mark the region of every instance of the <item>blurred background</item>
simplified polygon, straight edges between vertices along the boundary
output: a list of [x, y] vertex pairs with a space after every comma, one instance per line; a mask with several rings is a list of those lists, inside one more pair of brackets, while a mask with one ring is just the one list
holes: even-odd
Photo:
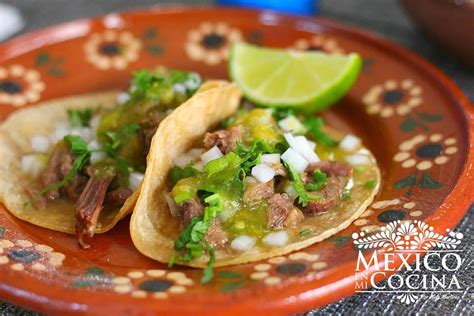
[[[422, 56], [442, 70], [457, 83], [468, 97], [474, 103], [474, 0], [309, 0], [196, 0], [168, 1], [146, 0], [0, 0], [0, 43], [11, 37], [54, 24], [75, 19], [100, 15], [112, 12], [156, 6], [184, 5], [188, 6], [237, 5], [271, 8], [286, 12], [326, 18], [375, 33], [395, 42]], [[469, 300], [443, 300], [439, 301], [421, 300], [415, 305], [401, 309], [394, 305], [394, 296], [380, 293], [368, 294], [364, 293], [347, 298], [318, 310], [310, 311], [310, 315], [323, 314], [364, 314], [368, 311], [375, 314], [387, 312], [391, 314], [460, 314], [466, 310]], [[9, 304], [0, 302], [0, 315], [33, 315], [35, 314]], [[460, 224], [457, 229], [468, 231], [474, 215], [474, 206]]]

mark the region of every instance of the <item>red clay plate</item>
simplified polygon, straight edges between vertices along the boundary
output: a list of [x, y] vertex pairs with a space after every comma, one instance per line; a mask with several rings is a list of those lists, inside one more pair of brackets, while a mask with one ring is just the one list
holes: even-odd
[[437, 69], [412, 53], [378, 37], [322, 19], [299, 18], [264, 12], [229, 9], [151, 9], [67, 23], [19, 37], [0, 47], [0, 118], [4, 119], [12, 112], [52, 98], [127, 86], [132, 70], [159, 65], [195, 70], [208, 78], [226, 78], [228, 42], [238, 40], [274, 47], [323, 50], [332, 53], [360, 52], [364, 59], [364, 67], [359, 80], [343, 100], [324, 115], [329, 124], [362, 137], [366, 145], [375, 153], [383, 173], [382, 190], [365, 214], [346, 230], [331, 238], [299, 252], [261, 262], [218, 269], [215, 281], [207, 285], [200, 285], [201, 270], [176, 267], [168, 268], [143, 256], [135, 250], [129, 236], [127, 219], [109, 233], [94, 237], [92, 251], [79, 250], [75, 237], [36, 227], [13, 218], [4, 208], [0, 208], [0, 297], [35, 310], [60, 314], [65, 312], [123, 314], [157, 312], [179, 314], [189, 312], [222, 313], [238, 315], [244, 312], [271, 312], [277, 314], [299, 311], [326, 304], [354, 292], [354, 270], [357, 253], [351, 241], [351, 234], [362, 229], [373, 231], [391, 221], [422, 219], [440, 231], [456, 226], [472, 201], [474, 116], [471, 104], [456, 86]]

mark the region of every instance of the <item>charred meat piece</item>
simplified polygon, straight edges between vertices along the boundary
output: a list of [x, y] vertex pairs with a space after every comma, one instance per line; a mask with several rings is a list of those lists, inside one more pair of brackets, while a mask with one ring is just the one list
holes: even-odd
[[91, 238], [93, 237], [99, 216], [103, 206], [108, 187], [112, 181], [113, 177], [108, 177], [100, 178], [90, 177], [84, 190], [75, 205], [76, 213], [75, 212], [76, 220], [76, 234], [80, 244], [86, 250], [91, 246], [84, 242], [84, 236]]
[[187, 227], [191, 222], [192, 218], [198, 216], [202, 216], [204, 213], [204, 207], [198, 200], [194, 199], [188, 199], [183, 203], [182, 208], [182, 221], [183, 227]]
[[230, 151], [235, 150], [237, 146], [237, 142], [241, 140], [241, 130], [237, 127], [233, 127], [228, 130], [221, 130], [211, 133], [206, 133], [204, 140], [204, 145], [208, 150], [214, 146], [218, 146], [219, 149], [225, 154], [229, 153]]
[[268, 200], [269, 205], [267, 211], [268, 226], [272, 228], [279, 229], [283, 228], [286, 220], [290, 212], [293, 208], [293, 202], [289, 196], [285, 193], [281, 194], [273, 194]]
[[328, 178], [328, 183], [320, 190], [315, 193], [321, 197], [319, 200], [313, 200], [309, 201], [308, 205], [304, 209], [304, 211], [312, 215], [326, 211], [337, 204], [341, 197], [344, 185], [343, 178], [333, 176]]
[[309, 174], [311, 174], [313, 171], [318, 169], [325, 173], [329, 176], [342, 177], [350, 176], [352, 174], [353, 168], [350, 166], [346, 164], [334, 161], [321, 161], [319, 162], [310, 164], [306, 169], [305, 172]]
[[206, 234], [205, 239], [213, 248], [218, 249], [224, 247], [228, 242], [228, 237], [226, 233], [222, 228], [218, 219], [214, 218], [211, 222]]
[[[56, 183], [62, 180], [67, 173], [72, 169], [72, 165], [73, 157], [68, 147], [60, 145], [57, 145], [53, 150], [48, 161], [48, 163], [43, 173], [42, 172], [41, 180], [44, 186], [46, 187]], [[54, 200], [60, 197], [59, 189], [53, 189], [46, 192], [45, 196], [47, 200]]]
[[113, 191], [107, 192], [105, 201], [106, 199], [107, 204], [114, 205], [122, 206], [125, 202], [133, 193], [131, 189], [123, 187], [119, 187], [121, 188], [116, 189]]
[[[247, 181], [245, 191], [243, 197], [243, 202], [248, 203], [255, 202], [270, 197], [274, 192], [274, 186], [273, 181], [269, 181], [264, 183], [257, 182], [254, 178], [255, 182]], [[246, 178], [249, 179], [251, 178]]]

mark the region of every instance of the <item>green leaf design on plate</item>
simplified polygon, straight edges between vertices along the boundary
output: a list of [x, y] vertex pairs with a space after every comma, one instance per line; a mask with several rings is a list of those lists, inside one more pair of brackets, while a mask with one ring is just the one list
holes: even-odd
[[369, 57], [367, 58], [363, 58], [362, 69], [364, 71], [369, 70], [375, 62], [373, 58]]
[[3, 237], [5, 230], [5, 228], [4, 227], [0, 227], [0, 238]]
[[156, 28], [152, 27], [151, 27], [146, 30], [145, 31], [143, 34], [144, 39], [153, 39], [157, 37], [158, 35], [158, 30]]
[[431, 177], [428, 172], [425, 171], [422, 177], [418, 183], [418, 187], [419, 186], [425, 189], [437, 189], [441, 187], [442, 185], [442, 183], [438, 182]]
[[86, 280], [76, 280], [71, 283], [72, 286], [78, 288], [88, 287], [92, 287], [97, 286], [103, 284], [97, 280], [90, 280], [84, 279]]
[[36, 66], [41, 66], [46, 64], [49, 63], [50, 59], [50, 58], [49, 54], [42, 52], [43, 53], [39, 53], [36, 59]]
[[442, 116], [441, 115], [431, 114], [420, 112], [419, 111], [418, 115], [420, 118], [422, 120], [426, 122], [434, 122], [442, 120]]
[[61, 69], [57, 67], [54, 67], [50, 68], [48, 72], [51, 76], [58, 77], [63, 77], [64, 75], [64, 71]]
[[103, 269], [99, 267], [90, 267], [86, 269], [85, 274], [85, 275], [92, 276], [105, 276], [107, 275]]
[[417, 174], [416, 172], [406, 177], [399, 180], [395, 183], [395, 188], [397, 189], [401, 189], [409, 187], [413, 187], [416, 183]]
[[221, 272], [217, 272], [216, 275], [217, 278], [228, 279], [243, 278], [246, 276], [238, 272], [230, 271], [219, 271]]
[[150, 54], [155, 55], [161, 55], [163, 53], [164, 49], [161, 47], [157, 45], [150, 45], [145, 48]]
[[226, 292], [230, 292], [234, 291], [239, 288], [247, 284], [245, 281], [235, 281], [237, 282], [228, 283], [221, 287], [220, 291], [225, 293]]
[[335, 243], [335, 244], [339, 246], [342, 245], [346, 244], [348, 241], [352, 240], [352, 237], [348, 236], [334, 236], [329, 238], [329, 240], [330, 240]]
[[252, 30], [254, 31], [250, 31], [246, 36], [247, 42], [258, 46], [262, 46], [263, 42], [262, 38], [262, 34], [261, 32], [257, 30]]
[[410, 132], [414, 130], [417, 126], [417, 125], [416, 121], [412, 118], [411, 117], [407, 117], [402, 123], [400, 126], [400, 129], [404, 132]]

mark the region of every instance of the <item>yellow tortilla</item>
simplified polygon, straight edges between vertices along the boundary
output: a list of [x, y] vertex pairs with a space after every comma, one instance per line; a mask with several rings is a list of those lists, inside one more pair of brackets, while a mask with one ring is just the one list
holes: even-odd
[[[229, 84], [217, 89], [213, 89], [194, 97], [165, 119], [160, 126], [152, 143], [142, 189], [135, 208], [130, 225], [132, 240], [139, 251], [145, 255], [160, 262], [168, 262], [174, 253], [174, 243], [180, 233], [180, 226], [179, 219], [172, 217], [164, 195], [170, 190], [167, 179], [170, 168], [174, 165], [174, 160], [202, 138], [206, 131], [210, 131], [216, 126], [218, 122], [232, 115], [237, 111], [239, 102], [239, 93], [236, 86]], [[344, 229], [360, 216], [371, 202], [378, 191], [380, 180], [380, 173], [373, 155], [364, 149], [364, 153], [369, 157], [370, 163], [363, 172], [354, 173], [354, 188], [351, 192], [352, 198], [325, 213], [311, 217], [307, 217], [296, 229], [288, 230], [290, 237], [290, 242], [284, 247], [269, 247], [258, 245], [248, 251], [242, 252], [235, 251], [228, 246], [215, 252], [216, 256], [215, 266], [223, 266], [239, 264], [266, 259], [272, 257], [282, 255], [304, 248], [329, 237]], [[178, 263], [195, 267], [205, 267], [209, 259], [207, 255], [187, 263]], [[370, 189], [364, 188], [363, 184], [369, 179], [377, 181], [377, 187]], [[300, 236], [299, 232], [309, 227], [313, 231], [308, 235]], [[341, 133], [330, 130], [333, 137], [341, 138]]]
[[[75, 225], [76, 221], [74, 208], [70, 203], [62, 205], [60, 203], [48, 204], [43, 210], [34, 206], [25, 207], [25, 202], [31, 201], [31, 197], [26, 190], [35, 180], [21, 170], [21, 159], [23, 155], [32, 153], [31, 144], [31, 138], [35, 135], [51, 135], [57, 123], [67, 121], [67, 109], [82, 109], [97, 106], [104, 108], [112, 108], [117, 105], [117, 96], [120, 91], [110, 91], [57, 99], [45, 102], [33, 107], [18, 111], [9, 116], [0, 126], [0, 202], [17, 218], [38, 226], [70, 234], [75, 234]], [[100, 214], [95, 233], [105, 233], [114, 227], [116, 223], [132, 212], [140, 190], [138, 188], [127, 200], [121, 208], [112, 211], [104, 210]], [[221, 84], [219, 81], [205, 83], [196, 94]]]

